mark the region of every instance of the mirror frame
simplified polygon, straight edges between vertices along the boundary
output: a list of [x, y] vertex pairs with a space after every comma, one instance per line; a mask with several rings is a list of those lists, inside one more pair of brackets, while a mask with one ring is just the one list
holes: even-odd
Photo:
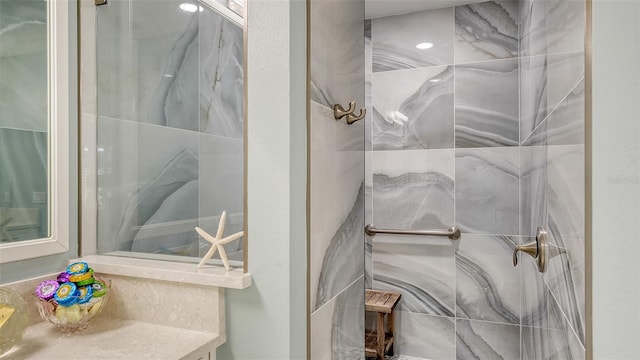
[[17, 241], [0, 245], [0, 263], [5, 263], [67, 252], [69, 248], [69, 194], [70, 190], [69, 107], [69, 72], [69, 6], [68, 1], [59, 1], [47, 0], [47, 34], [48, 104], [47, 109], [48, 115], [48, 215], [49, 237], [30, 240]]

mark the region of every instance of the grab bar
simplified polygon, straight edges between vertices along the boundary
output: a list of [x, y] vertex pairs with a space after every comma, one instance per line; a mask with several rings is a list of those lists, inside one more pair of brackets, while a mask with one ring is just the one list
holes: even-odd
[[365, 226], [365, 233], [370, 236], [373, 236], [377, 234], [386, 234], [409, 235], [432, 236], [447, 236], [451, 240], [456, 240], [460, 238], [461, 234], [459, 229], [454, 226], [446, 230], [409, 230], [387, 229], [379, 229], [370, 223]]

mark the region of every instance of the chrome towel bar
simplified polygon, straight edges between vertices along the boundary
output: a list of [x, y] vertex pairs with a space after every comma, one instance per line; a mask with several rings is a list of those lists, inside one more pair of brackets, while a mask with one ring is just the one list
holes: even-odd
[[452, 240], [456, 240], [460, 238], [461, 234], [459, 229], [454, 226], [446, 230], [409, 230], [387, 229], [379, 229], [370, 223], [365, 226], [365, 233], [370, 236], [373, 236], [377, 234], [386, 234], [409, 235], [432, 236], [446, 236]]

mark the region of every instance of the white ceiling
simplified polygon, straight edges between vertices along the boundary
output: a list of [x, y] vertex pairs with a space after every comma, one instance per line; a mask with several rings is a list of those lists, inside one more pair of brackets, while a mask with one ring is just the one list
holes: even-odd
[[435, 9], [448, 7], [465, 4], [483, 1], [485, 0], [365, 0], [365, 17], [366, 19], [403, 14]]

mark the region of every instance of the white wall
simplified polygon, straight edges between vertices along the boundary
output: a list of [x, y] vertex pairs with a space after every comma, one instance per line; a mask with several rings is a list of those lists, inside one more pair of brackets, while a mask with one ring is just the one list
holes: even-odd
[[593, 359], [637, 359], [640, 354], [640, 140], [640, 24], [640, 3], [636, 0], [593, 0], [593, 247]]
[[218, 359], [301, 359], [306, 357], [306, 155], [306, 6], [304, 0], [249, 0], [248, 5], [248, 70], [246, 78], [248, 83], [248, 240], [249, 271], [253, 276], [254, 284], [249, 289], [227, 292], [227, 343], [217, 351]]

